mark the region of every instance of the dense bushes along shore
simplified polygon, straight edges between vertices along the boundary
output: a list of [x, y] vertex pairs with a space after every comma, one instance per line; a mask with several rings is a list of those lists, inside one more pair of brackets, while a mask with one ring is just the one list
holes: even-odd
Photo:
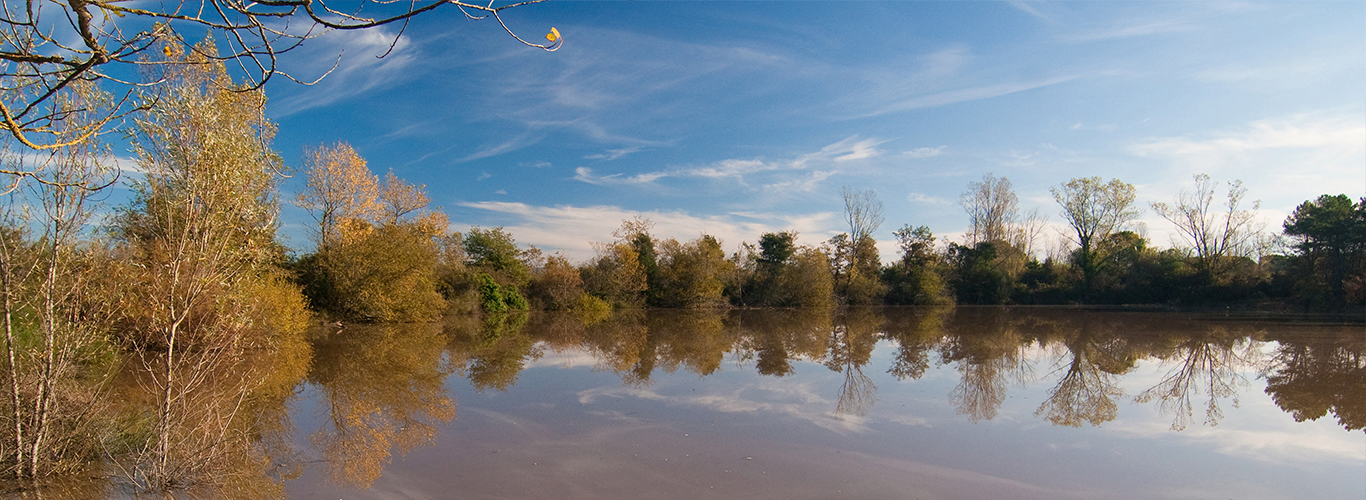
[[[899, 260], [883, 266], [868, 228], [811, 244], [801, 244], [795, 231], [767, 233], [728, 256], [717, 239], [704, 234], [687, 243], [653, 236], [651, 220], [625, 220], [610, 242], [595, 244], [596, 257], [578, 265], [533, 247], [521, 248], [503, 228], [472, 228], [465, 234], [440, 232], [446, 217], [428, 209], [420, 187], [404, 186], [423, 206], [399, 217], [363, 208], [394, 204], [382, 198], [402, 181], [391, 176], [381, 183], [345, 143], [334, 147], [359, 162], [350, 169], [369, 186], [347, 192], [380, 193], [374, 198], [348, 198], [336, 203], [344, 217], [319, 217], [320, 249], [290, 264], [314, 307], [331, 317], [354, 321], [428, 321], [448, 311], [467, 312], [533, 308], [599, 311], [609, 308], [824, 307], [833, 305], [1030, 304], [1158, 304], [1182, 306], [1268, 306], [1316, 310], [1355, 308], [1366, 304], [1366, 199], [1354, 204], [1346, 195], [1325, 196], [1303, 203], [1285, 223], [1282, 235], [1270, 235], [1252, 225], [1251, 211], [1237, 210], [1238, 184], [1230, 185], [1231, 210], [1217, 215], [1207, 211], [1213, 188], [1204, 176], [1196, 179], [1204, 204], [1153, 205], [1191, 220], [1191, 248], [1154, 249], [1142, 235], [1124, 227], [1123, 212], [1136, 213], [1132, 207], [1069, 207], [1079, 197], [1100, 198], [1076, 190], [1129, 190], [1127, 206], [1132, 204], [1132, 187], [1115, 181], [1103, 185], [1098, 178], [1072, 180], [1073, 193], [1055, 192], [1066, 213], [1109, 210], [1122, 216], [1081, 230], [1075, 241], [1084, 241], [1041, 261], [1031, 250], [1043, 219], [1015, 215], [1008, 180], [990, 177], [972, 185], [964, 200], [989, 183], [992, 198], [983, 203], [1004, 214], [975, 214], [966, 200], [974, 226], [966, 241], [940, 244], [927, 226], [895, 230], [901, 251]], [[849, 200], [879, 209], [871, 193], [846, 193]], [[852, 226], [858, 225], [857, 207], [850, 207]]]

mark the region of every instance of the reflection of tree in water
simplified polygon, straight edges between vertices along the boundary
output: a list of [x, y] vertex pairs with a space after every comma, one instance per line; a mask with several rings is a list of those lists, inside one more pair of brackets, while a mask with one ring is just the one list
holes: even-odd
[[[294, 396], [293, 389], [305, 375], [312, 354], [307, 342], [287, 338], [272, 352], [192, 351], [180, 354], [177, 365], [166, 368], [164, 357], [152, 358], [147, 352], [138, 358], [141, 363], [129, 363], [111, 387], [115, 404], [122, 405], [121, 429], [105, 443], [112, 459], [107, 464], [141, 488], [147, 487], [151, 476], [147, 471], [159, 463], [168, 477], [177, 479], [166, 486], [184, 488], [191, 497], [215, 498], [227, 495], [248, 498], [280, 498], [284, 494], [282, 481], [297, 476], [299, 460], [290, 460], [294, 448], [287, 443], [293, 430], [287, 415], [286, 401]], [[174, 394], [173, 406], [160, 421], [147, 408], [158, 400], [156, 392], [164, 390], [165, 375], [184, 384]], [[54, 498], [104, 498], [79, 494]], [[167, 444], [159, 449], [156, 438], [164, 435]], [[143, 363], [160, 363], [153, 367]]]
[[1205, 393], [1209, 398], [1205, 406], [1205, 425], [1215, 426], [1224, 416], [1219, 404], [1220, 398], [1230, 398], [1234, 407], [1238, 406], [1237, 390], [1240, 385], [1246, 385], [1247, 380], [1238, 370], [1255, 365], [1257, 350], [1247, 334], [1233, 334], [1220, 325], [1207, 331], [1175, 339], [1177, 343], [1169, 351], [1158, 355], [1166, 362], [1175, 362], [1175, 367], [1170, 370], [1158, 384], [1140, 393], [1134, 400], [1142, 404], [1157, 399], [1160, 411], [1174, 415], [1172, 430], [1183, 430], [1193, 421], [1193, 396]]
[[321, 451], [335, 480], [361, 488], [368, 487], [380, 474], [396, 445], [401, 455], [433, 441], [437, 425], [451, 421], [456, 413], [455, 403], [445, 391], [444, 380], [452, 370], [441, 362], [446, 339], [439, 324], [406, 324], [350, 327], [317, 344], [315, 363], [309, 379], [327, 399], [329, 418], [310, 438]]
[[1134, 366], [1135, 358], [1125, 340], [1114, 335], [1112, 326], [1088, 322], [1078, 329], [1064, 335], [1063, 343], [1070, 358], [1066, 364], [1066, 371], [1034, 415], [1045, 418], [1055, 425], [1078, 427], [1084, 422], [1097, 426], [1104, 422], [1113, 420], [1117, 415], [1117, 405], [1113, 398], [1122, 395], [1123, 391], [1116, 385], [1117, 377], [1131, 370]]
[[582, 344], [595, 354], [600, 367], [617, 373], [628, 386], [647, 387], [656, 371], [672, 373], [681, 368], [703, 376], [711, 374], [719, 369], [725, 354], [736, 345], [735, 329], [725, 323], [729, 312], [709, 310], [659, 310], [648, 313], [627, 310], [616, 313], [605, 321], [585, 327]]
[[943, 340], [945, 318], [955, 310], [952, 306], [940, 306], [894, 310], [901, 314], [891, 314], [884, 337], [897, 343], [897, 351], [887, 372], [900, 380], [919, 379], [929, 367], [929, 352]]
[[962, 379], [950, 395], [950, 401], [958, 413], [967, 415], [972, 423], [993, 419], [1006, 396], [1007, 382], [1012, 378], [1023, 384], [1032, 378], [1032, 368], [1025, 353], [1031, 343], [1007, 323], [1009, 310], [997, 308], [957, 308], [956, 313], [956, 335], [949, 335], [940, 346], [940, 359], [943, 364], [955, 362]]
[[827, 358], [824, 365], [834, 371], [843, 373], [845, 377], [842, 385], [835, 413], [845, 415], [865, 415], [876, 400], [876, 387], [871, 379], [862, 372], [862, 367], [867, 364], [876, 345], [885, 318], [877, 309], [852, 309], [839, 318], [842, 324], [835, 324], [828, 341]]
[[727, 329], [724, 312], [711, 310], [690, 311], [670, 311], [649, 316], [647, 322], [650, 342], [658, 359], [656, 368], [671, 374], [681, 367], [702, 377], [718, 371], [725, 354], [736, 344], [733, 328]]
[[644, 311], [627, 309], [614, 311], [606, 320], [584, 327], [578, 344], [590, 351], [596, 360], [597, 368], [619, 374], [628, 385], [640, 379], [633, 375], [646, 365], [646, 381], [653, 370], [654, 355], [653, 347], [649, 346], [648, 330], [644, 323]]
[[794, 373], [792, 360], [802, 357], [817, 359], [825, 355], [828, 337], [833, 328], [830, 310], [823, 308], [785, 310], [759, 310], [743, 311], [736, 314], [736, 321], [739, 325], [739, 339], [735, 348], [740, 362], [755, 360], [757, 372], [763, 375], [784, 376]]
[[540, 358], [543, 354], [536, 342], [525, 329], [528, 315], [522, 311], [504, 314], [489, 314], [478, 321], [468, 320], [462, 323], [452, 322], [447, 324], [452, 339], [450, 348], [453, 364], [460, 369], [477, 391], [492, 389], [505, 390], [513, 385], [526, 363]]
[[1339, 424], [1348, 430], [1360, 430], [1366, 428], [1366, 346], [1362, 345], [1361, 335], [1357, 333], [1333, 337], [1319, 337], [1307, 340], [1295, 339], [1279, 339], [1279, 346], [1268, 368], [1264, 373], [1267, 381], [1266, 391], [1280, 408], [1291, 414], [1296, 421], [1315, 420], [1330, 413], [1337, 417]]

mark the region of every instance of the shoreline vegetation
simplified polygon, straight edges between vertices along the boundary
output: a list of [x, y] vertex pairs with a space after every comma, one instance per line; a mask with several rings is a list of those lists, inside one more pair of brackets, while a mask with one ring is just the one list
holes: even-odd
[[[95, 223], [101, 192], [120, 180], [109, 146], [78, 137], [118, 102], [89, 82], [74, 82], [58, 95], [51, 132], [72, 145], [45, 153], [3, 155], [16, 176], [0, 217], [0, 289], [5, 337], [3, 414], [0, 418], [0, 473], [22, 482], [100, 470], [139, 492], [217, 486], [275, 497], [298, 468], [259, 472], [289, 447], [283, 403], [310, 372], [319, 340], [309, 336], [309, 325], [337, 322], [343, 338], [349, 323], [428, 323], [455, 317], [482, 325], [471, 342], [525, 354], [531, 338], [499, 333], [522, 330], [531, 310], [569, 311], [582, 328], [642, 309], [800, 308], [829, 314], [839, 306], [991, 304], [1139, 304], [1316, 311], [1361, 311], [1366, 299], [1366, 201], [1327, 195], [1300, 204], [1277, 236], [1262, 230], [1239, 182], [1228, 183], [1222, 210], [1213, 201], [1218, 184], [1197, 175], [1193, 191], [1152, 209], [1179, 226], [1188, 246], [1158, 250], [1129, 225], [1138, 213], [1133, 185], [1091, 177], [1072, 179], [1052, 191], [1074, 235], [1071, 247], [1051, 249], [1042, 261], [1034, 248], [1046, 220], [1036, 212], [1021, 214], [1008, 179], [987, 175], [962, 195], [972, 226], [964, 242], [940, 242], [927, 226], [906, 226], [895, 232], [902, 257], [884, 266], [872, 235], [885, 222], [882, 206], [872, 191], [843, 190], [849, 231], [825, 241], [804, 242], [792, 231], [766, 233], [727, 256], [719, 239], [703, 234], [688, 242], [656, 237], [649, 219], [627, 220], [587, 263], [523, 247], [502, 227], [450, 233], [447, 216], [431, 206], [424, 188], [389, 173], [380, 179], [345, 142], [309, 150], [300, 172], [308, 186], [293, 201], [315, 216], [317, 251], [297, 257], [278, 242], [279, 182], [289, 170], [271, 146], [276, 126], [265, 118], [263, 91], [233, 82], [208, 41], [188, 51], [171, 42], [155, 52], [166, 58], [144, 67], [143, 113], [133, 116], [129, 133], [137, 164], [134, 201]], [[455, 409], [441, 407], [432, 415], [449, 420]], [[517, 370], [517, 363], [479, 370]]]

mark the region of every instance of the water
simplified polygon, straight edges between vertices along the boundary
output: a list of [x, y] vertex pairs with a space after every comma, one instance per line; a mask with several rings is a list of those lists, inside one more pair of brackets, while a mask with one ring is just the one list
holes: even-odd
[[649, 312], [585, 326], [567, 317], [539, 316], [524, 326], [449, 325], [349, 328], [318, 346], [313, 373], [290, 407], [306, 466], [284, 486], [290, 498], [1360, 498], [1366, 486], [1366, 342], [1361, 325], [1165, 313], [959, 307], [955, 309], [860, 309], [832, 315], [813, 311]]
[[[492, 319], [456, 318], [442, 324], [348, 326], [316, 331], [310, 364], [302, 380], [299, 360], [282, 363], [278, 396], [261, 398], [254, 434], [256, 457], [228, 486], [179, 492], [174, 497], [331, 499], [450, 498], [1048, 498], [1366, 498], [1366, 331], [1359, 319], [1037, 308], [877, 308], [825, 311], [628, 312], [588, 325], [570, 315], [535, 314]], [[79, 483], [75, 489], [47, 488], [42, 498], [132, 497], [125, 487]]]

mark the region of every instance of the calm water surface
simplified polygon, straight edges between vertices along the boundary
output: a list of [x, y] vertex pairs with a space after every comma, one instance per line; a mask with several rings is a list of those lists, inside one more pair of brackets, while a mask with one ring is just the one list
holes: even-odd
[[[178, 492], [177, 498], [408, 499], [553, 498], [735, 499], [920, 498], [1233, 498], [1366, 499], [1366, 329], [1360, 319], [1213, 315], [1075, 309], [958, 307], [954, 308], [882, 308], [823, 311], [626, 312], [589, 325], [572, 316], [541, 314], [452, 319], [442, 324], [349, 326], [317, 331], [312, 351], [280, 371], [277, 395], [266, 398], [253, 425], [259, 459], [227, 489]], [[132, 494], [105, 481], [23, 493], [22, 498], [130, 498]]]
[[1161, 313], [959, 307], [947, 309], [886, 308], [837, 311], [653, 312], [621, 315], [589, 326], [565, 315], [432, 325], [349, 326], [316, 344], [312, 371], [289, 403], [297, 476], [283, 483], [289, 498], [1229, 498], [1366, 498], [1366, 336], [1360, 323]]

